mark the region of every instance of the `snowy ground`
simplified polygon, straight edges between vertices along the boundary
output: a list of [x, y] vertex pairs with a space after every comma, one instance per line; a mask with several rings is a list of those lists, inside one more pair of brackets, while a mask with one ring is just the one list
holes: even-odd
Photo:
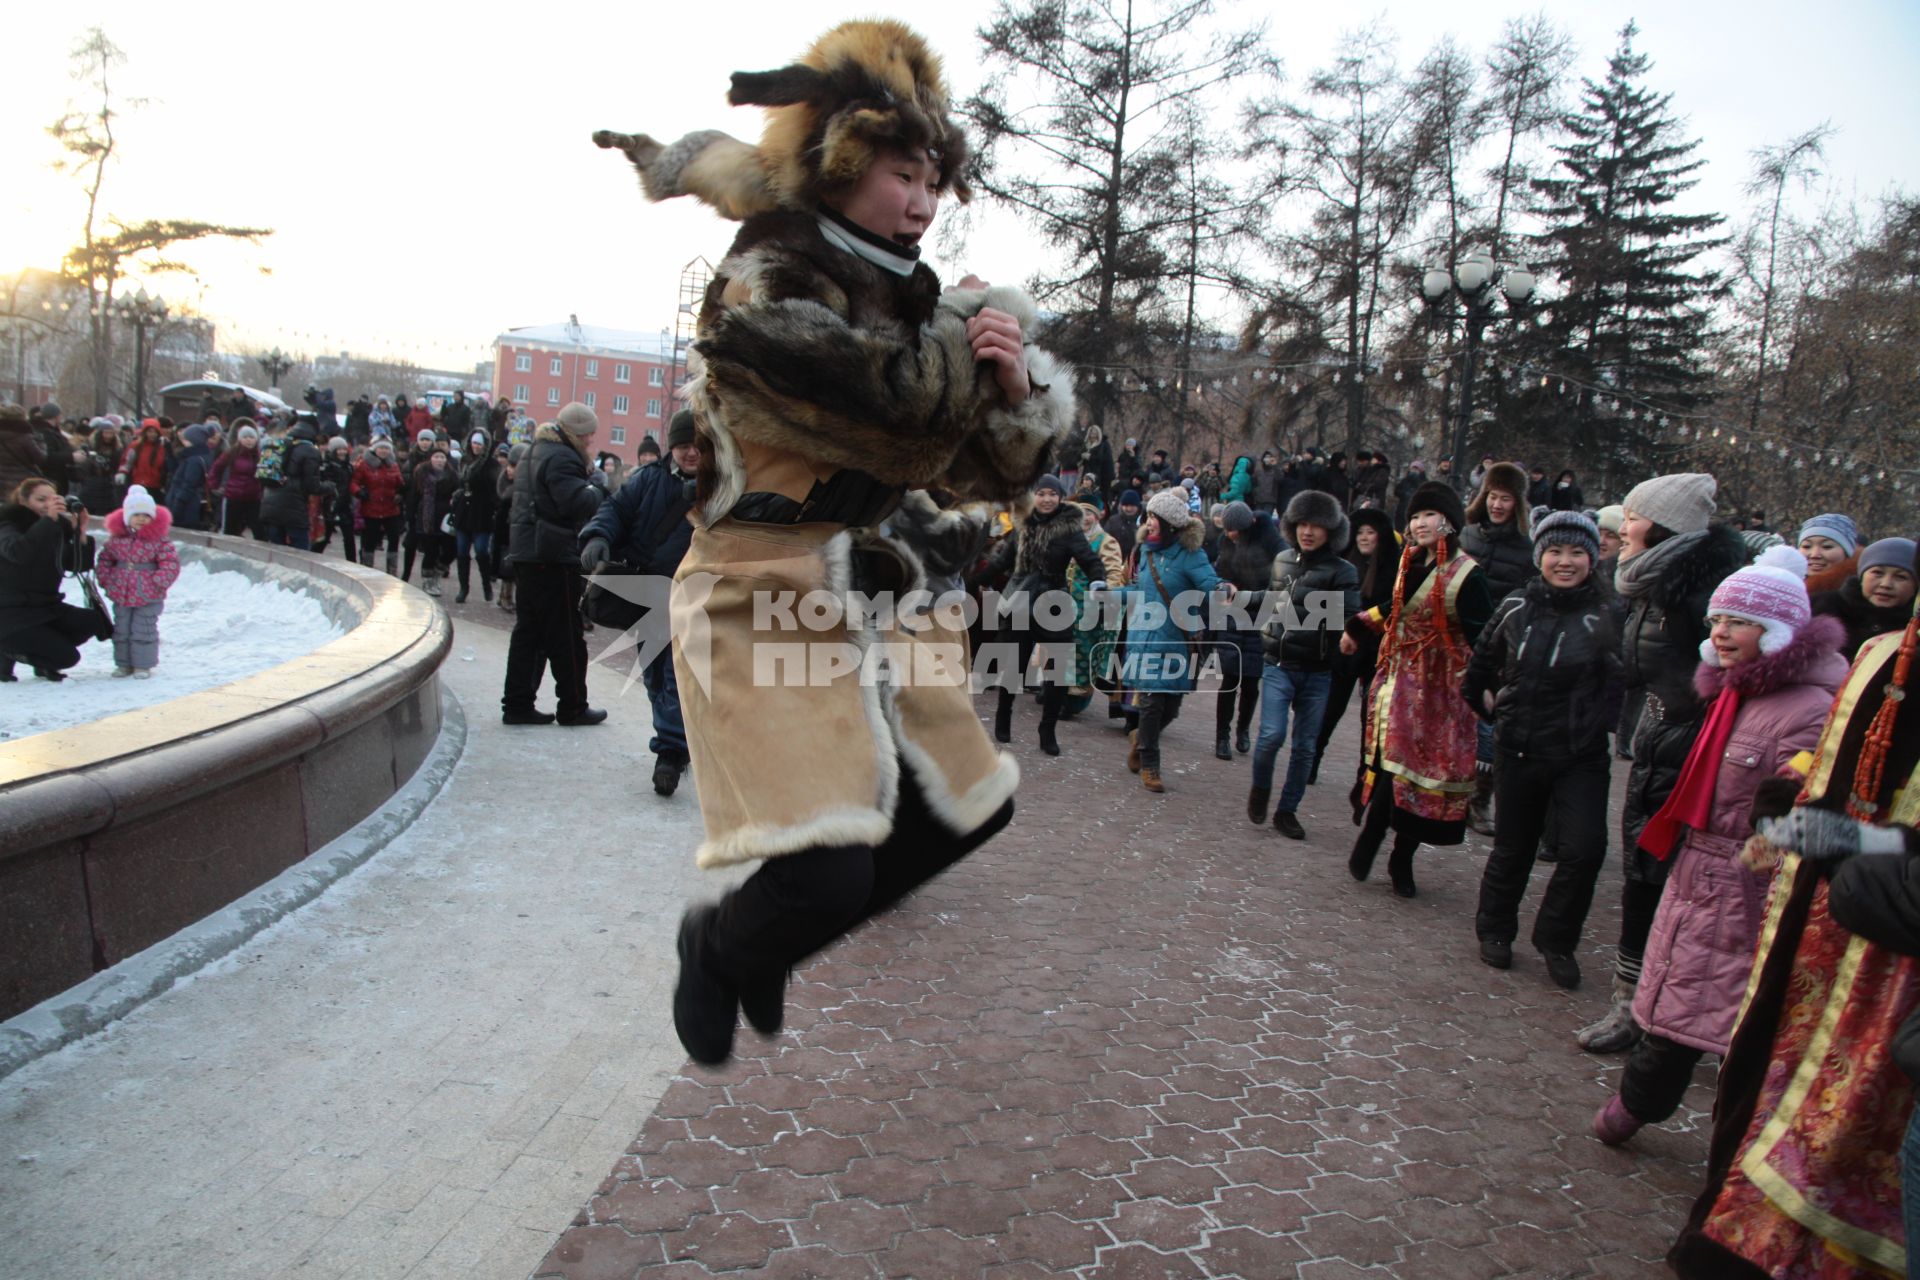
[[[236, 680], [306, 653], [344, 634], [314, 597], [232, 571], [216, 572], [183, 557], [182, 573], [169, 593], [160, 621], [160, 660], [151, 679], [115, 679], [111, 641], [82, 645], [82, 660], [61, 684], [38, 680], [25, 665], [18, 668], [19, 683], [0, 686], [0, 739], [12, 739], [63, 728], [126, 711], [138, 709]], [[70, 603], [83, 603], [78, 585], [68, 578], [65, 592]]]

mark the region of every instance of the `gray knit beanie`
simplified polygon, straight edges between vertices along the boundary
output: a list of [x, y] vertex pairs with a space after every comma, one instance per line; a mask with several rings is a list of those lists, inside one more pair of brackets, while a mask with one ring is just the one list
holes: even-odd
[[1627, 511], [1645, 518], [1674, 533], [1681, 534], [1701, 531], [1707, 528], [1714, 514], [1718, 483], [1711, 475], [1703, 473], [1675, 473], [1649, 479], [1634, 487], [1626, 496], [1622, 504]]
[[1230, 532], [1243, 532], [1253, 527], [1257, 519], [1251, 507], [1245, 502], [1237, 500], [1226, 504], [1223, 520], [1223, 527]]
[[1185, 498], [1185, 490], [1176, 487], [1165, 490], [1155, 495], [1147, 502], [1147, 513], [1158, 517], [1170, 532], [1178, 532], [1191, 523], [1193, 517]]
[[1564, 510], [1550, 513], [1539, 519], [1532, 527], [1533, 559], [1536, 566], [1541, 564], [1545, 550], [1550, 546], [1561, 545], [1573, 546], [1586, 552], [1591, 562], [1597, 564], [1600, 557], [1598, 528], [1590, 518], [1578, 511]]
[[576, 438], [584, 437], [597, 431], [598, 421], [594, 410], [579, 402], [572, 402], [562, 408], [555, 422], [560, 430]]

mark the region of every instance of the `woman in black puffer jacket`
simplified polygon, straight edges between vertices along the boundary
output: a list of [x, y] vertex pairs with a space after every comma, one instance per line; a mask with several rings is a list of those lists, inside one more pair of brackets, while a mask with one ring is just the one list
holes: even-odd
[[[1362, 509], [1352, 513], [1352, 543], [1345, 554], [1360, 576], [1361, 611], [1390, 606], [1400, 558], [1400, 539], [1388, 514], [1384, 510]], [[1356, 638], [1359, 650], [1353, 655], [1340, 654], [1335, 657], [1328, 701], [1318, 734], [1317, 752], [1308, 781], [1317, 782], [1320, 763], [1356, 687], [1369, 688], [1375, 674], [1382, 635], [1370, 632]]]
[[101, 637], [95, 612], [63, 602], [60, 585], [66, 572], [91, 569], [93, 545], [53, 482], [39, 476], [20, 481], [0, 510], [0, 681], [13, 682], [15, 660], [28, 664], [42, 679], [63, 681], [64, 671], [80, 662], [79, 644]]
[[[1072, 667], [1074, 614], [1066, 576], [1069, 564], [1077, 564], [1090, 584], [1119, 585], [1108, 582], [1108, 570], [1088, 542], [1082, 527], [1082, 508], [1065, 500], [1065, 486], [1054, 476], [1043, 476], [1036, 485], [1033, 509], [1014, 535], [1001, 539], [977, 577], [986, 579], [1011, 569], [1004, 601], [1014, 611], [1010, 622], [1001, 622], [997, 640], [1015, 645], [1015, 665], [1008, 682], [1022, 684], [1036, 645], [1046, 643], [1049, 652], [1042, 679], [1042, 718], [1038, 729], [1042, 752], [1058, 756], [1056, 725], [1067, 698], [1068, 685], [1061, 677]], [[1016, 690], [1000, 688], [994, 733], [998, 742], [1009, 743]], [[1064, 626], [1052, 628], [1041, 598], [1055, 592], [1066, 605]]]
[[1624, 681], [1629, 698], [1643, 691], [1645, 700], [1633, 737], [1631, 767], [1622, 812], [1623, 886], [1621, 931], [1612, 1002], [1606, 1016], [1576, 1034], [1580, 1045], [1592, 1052], [1616, 1052], [1632, 1046], [1639, 1034], [1630, 1014], [1647, 940], [1665, 881], [1668, 864], [1638, 849], [1640, 832], [1673, 792], [1705, 715], [1693, 682], [1707, 628], [1706, 615], [1715, 587], [1751, 559], [1743, 539], [1726, 526], [1709, 526], [1717, 486], [1711, 476], [1696, 473], [1661, 476], [1642, 483], [1627, 495], [1616, 585], [1628, 608], [1621, 641]]
[[[1242, 755], [1251, 752], [1250, 727], [1256, 711], [1263, 674], [1260, 628], [1249, 623], [1243, 627], [1229, 614], [1226, 627], [1215, 632], [1213, 650], [1222, 665], [1222, 690], [1216, 705], [1216, 758], [1231, 761], [1235, 747]], [[1224, 536], [1214, 563], [1218, 575], [1242, 591], [1264, 591], [1272, 580], [1274, 560], [1285, 547], [1277, 523], [1271, 515], [1255, 512], [1246, 502], [1234, 501], [1226, 504], [1223, 520]]]
[[[1461, 548], [1479, 564], [1495, 606], [1510, 594], [1524, 587], [1536, 574], [1529, 517], [1527, 473], [1513, 463], [1497, 463], [1488, 469], [1478, 491], [1466, 509], [1467, 524], [1461, 533]], [[1492, 814], [1494, 743], [1492, 725], [1484, 720], [1478, 723], [1476, 791], [1468, 814], [1468, 827], [1483, 835], [1494, 834]]]

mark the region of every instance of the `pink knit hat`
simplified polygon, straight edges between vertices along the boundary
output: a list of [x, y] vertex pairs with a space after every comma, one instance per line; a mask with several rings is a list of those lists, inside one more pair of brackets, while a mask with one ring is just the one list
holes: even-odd
[[[1730, 575], [1714, 590], [1708, 610], [1708, 617], [1727, 616], [1758, 624], [1765, 629], [1758, 645], [1762, 654], [1772, 654], [1790, 645], [1798, 631], [1811, 621], [1810, 599], [1804, 582], [1808, 567], [1806, 558], [1795, 549], [1782, 545], [1764, 551], [1755, 563]], [[1710, 637], [1702, 642], [1700, 651], [1703, 661], [1714, 661], [1716, 657]]]

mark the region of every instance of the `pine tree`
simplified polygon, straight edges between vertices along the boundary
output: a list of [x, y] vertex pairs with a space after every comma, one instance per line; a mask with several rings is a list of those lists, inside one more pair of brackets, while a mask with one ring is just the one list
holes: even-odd
[[1612, 492], [1608, 482], [1646, 474], [1663, 439], [1659, 417], [1696, 410], [1709, 393], [1705, 350], [1711, 335], [1709, 305], [1724, 289], [1714, 270], [1694, 265], [1699, 256], [1726, 243], [1709, 235], [1724, 220], [1716, 214], [1681, 214], [1672, 208], [1704, 162], [1691, 157], [1698, 140], [1679, 140], [1680, 123], [1669, 111], [1671, 94], [1655, 94], [1643, 83], [1651, 61], [1632, 47], [1637, 28], [1629, 22], [1602, 81], [1585, 80], [1580, 108], [1563, 118], [1568, 139], [1554, 147], [1559, 157], [1552, 175], [1532, 180], [1545, 229], [1533, 238], [1540, 266], [1558, 286], [1539, 327], [1520, 331], [1507, 346], [1527, 367], [1503, 413], [1548, 451], [1586, 459], [1601, 470], [1599, 492]]

